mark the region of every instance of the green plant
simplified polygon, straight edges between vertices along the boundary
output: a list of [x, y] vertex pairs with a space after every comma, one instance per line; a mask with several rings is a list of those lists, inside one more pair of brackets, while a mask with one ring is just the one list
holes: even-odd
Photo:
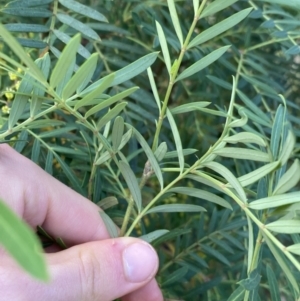
[[[0, 140], [8, 142], [18, 139], [14, 146], [50, 173], [99, 205], [105, 211], [101, 214], [112, 236], [118, 236], [115, 223], [120, 227], [122, 236], [135, 235], [153, 243], [159, 252], [161, 265], [158, 279], [166, 296], [188, 300], [280, 300], [282, 296], [288, 300], [299, 300], [300, 245], [298, 207], [300, 192], [296, 189], [299, 181], [298, 109], [299, 47], [297, 43], [300, 37], [297, 4], [279, 0], [267, 1], [206, 0], [200, 1], [121, 1], [115, 8], [111, 1], [84, 1], [85, 9], [78, 2], [67, 0], [10, 1], [3, 9], [0, 33], [5, 43], [0, 57], [3, 104], [6, 105], [11, 93], [15, 94], [9, 114], [2, 108]], [[22, 79], [17, 91], [8, 76], [9, 72]], [[18, 31], [19, 43], [32, 49], [22, 48], [9, 32]], [[29, 26], [27, 17], [37, 21]], [[106, 25], [104, 14], [112, 22]]]

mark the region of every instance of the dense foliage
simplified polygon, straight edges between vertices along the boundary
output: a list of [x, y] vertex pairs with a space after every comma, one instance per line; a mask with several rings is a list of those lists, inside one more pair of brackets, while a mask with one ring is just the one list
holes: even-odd
[[121, 228], [121, 235], [135, 235], [153, 243], [160, 255], [160, 270], [157, 277], [165, 296], [172, 299], [197, 300], [299, 300], [300, 261], [299, 178], [299, 52], [299, 2], [278, 0], [184, 0], [120, 1], [18, 0], [7, 3], [2, 1], [0, 34], [4, 43], [0, 44], [1, 122], [0, 141], [9, 143], [54, 176], [97, 204], [105, 211], [101, 214], [112, 236], [118, 235], [115, 224]]

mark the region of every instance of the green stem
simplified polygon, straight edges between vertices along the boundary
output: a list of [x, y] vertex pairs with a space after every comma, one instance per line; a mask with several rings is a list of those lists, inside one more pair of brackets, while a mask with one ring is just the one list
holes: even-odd
[[160, 133], [163, 121], [165, 116], [173, 86], [174, 84], [180, 67], [185, 53], [197, 23], [200, 15], [203, 10], [207, 0], [203, 0], [202, 3], [195, 16], [192, 24], [187, 35], [178, 58], [173, 64], [172, 70], [171, 71], [169, 83], [165, 96], [161, 112], [159, 116], [155, 134], [153, 142], [152, 149], [154, 151], [157, 149], [158, 145], [158, 140]]
[[48, 46], [50, 44], [50, 40], [53, 33], [53, 31], [55, 27], [56, 17], [58, 10], [58, 0], [54, 0], [53, 7], [53, 14], [51, 20], [50, 28], [48, 37], [47, 38], [47, 42]]
[[4, 132], [5, 133], [0, 134], [0, 141], [3, 141], [7, 136], [12, 134], [23, 129], [24, 128], [33, 121], [57, 109], [57, 107], [58, 106], [54, 105], [49, 108], [33, 117], [31, 117], [27, 119], [23, 122], [17, 125], [11, 129]]

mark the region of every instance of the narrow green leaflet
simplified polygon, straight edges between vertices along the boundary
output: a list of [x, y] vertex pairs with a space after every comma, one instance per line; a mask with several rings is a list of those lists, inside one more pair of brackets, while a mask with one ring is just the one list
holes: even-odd
[[232, 84], [229, 83], [225, 80], [219, 78], [212, 75], [206, 75], [206, 77], [212, 81], [214, 83], [227, 90], [233, 91], [232, 90]]
[[[57, 38], [65, 44], [68, 44], [69, 42], [72, 38], [64, 32], [57, 30], [54, 29], [53, 32]], [[91, 53], [84, 47], [80, 44], [76, 52], [86, 59], [88, 59], [91, 55]], [[55, 53], [58, 53], [58, 50], [54, 47], [50, 45], [50, 48], [54, 55], [58, 57], [60, 56], [55, 54]]]
[[96, 31], [95, 31], [91, 28], [85, 24], [79, 21], [68, 15], [67, 15], [59, 13], [56, 16], [58, 20], [62, 22], [64, 24], [66, 24], [82, 34], [83, 35], [91, 39], [98, 41], [100, 41], [100, 38]]
[[[185, 156], [193, 154], [197, 152], [199, 150], [195, 149], [183, 149], [183, 155]], [[174, 158], [178, 156], [178, 155], [177, 151], [169, 151], [171, 152], [167, 152], [164, 158]]]
[[36, 7], [32, 8], [26, 7], [22, 7], [22, 9], [18, 8], [5, 8], [1, 9], [1, 12], [7, 14], [8, 14], [16, 16], [20, 16], [28, 18], [48, 18], [52, 16], [52, 12], [44, 8], [40, 8]]
[[18, 264], [33, 276], [44, 281], [49, 281], [49, 276], [41, 244], [38, 238], [34, 233], [32, 229], [17, 216], [1, 199], [0, 201], [0, 242], [11, 256], [18, 262]]
[[167, 109], [167, 117], [169, 121], [173, 135], [176, 147], [177, 154], [179, 162], [179, 165], [181, 173], [183, 172], [184, 168], [184, 157], [183, 153], [182, 144], [178, 129], [174, 119], [169, 109]]
[[88, 6], [82, 4], [76, 1], [70, 0], [59, 0], [60, 3], [64, 6], [71, 10], [80, 14], [101, 22], [108, 22], [105, 16]]
[[216, 258], [221, 262], [225, 263], [226, 265], [230, 266], [230, 263], [226, 257], [220, 252], [206, 244], [201, 244], [201, 251], [203, 251], [205, 253], [211, 255], [209, 256], [214, 256]]
[[300, 233], [300, 220], [277, 220], [277, 221], [266, 224], [265, 227], [269, 230], [279, 233], [285, 233], [289, 234], [296, 233]]
[[38, 163], [39, 156], [40, 154], [40, 148], [41, 150], [40, 144], [40, 140], [36, 139], [35, 138], [33, 145], [31, 155], [31, 160], [36, 163]]
[[285, 111], [282, 105], [280, 105], [277, 110], [276, 113], [274, 123], [272, 128], [270, 145], [271, 151], [273, 155], [273, 158], [276, 160], [278, 156], [279, 146], [281, 145], [279, 145], [282, 135], [282, 133], [284, 125], [284, 117]]
[[230, 122], [229, 127], [233, 127], [231, 128], [238, 127], [242, 127], [246, 125], [248, 121], [248, 116], [243, 112], [245, 111], [239, 110], [239, 113], [241, 117], [240, 119], [237, 119]]
[[176, 212], [201, 212], [206, 211], [206, 209], [202, 207], [197, 205], [187, 204], [169, 204], [165, 205], [160, 205], [155, 207], [148, 210], [146, 214], [153, 213], [157, 213]]
[[122, 102], [118, 104], [117, 104], [114, 108], [110, 110], [101, 118], [97, 124], [97, 129], [99, 130], [114, 118], [119, 115], [122, 110], [126, 107], [127, 103], [128, 102]]
[[[267, 164], [253, 171], [238, 178], [238, 180], [243, 188], [244, 187], [245, 187], [256, 182], [268, 174], [273, 171], [278, 167], [280, 166], [280, 161], [276, 161]], [[229, 187], [231, 186], [229, 185], [228, 185]]]
[[224, 199], [208, 191], [190, 187], [175, 187], [168, 190], [168, 192], [173, 193], [178, 193], [198, 198], [206, 200], [217, 204], [221, 206], [232, 210], [232, 206]]
[[224, 184], [221, 182], [216, 180], [210, 176], [205, 174], [198, 171], [195, 171], [196, 174], [190, 174], [185, 177], [188, 178], [203, 184], [213, 188], [223, 193], [224, 192], [223, 189], [222, 190]]
[[[254, 238], [253, 227], [252, 220], [247, 215], [248, 233], [248, 248], [247, 265], [247, 273], [248, 275], [252, 266], [253, 259], [254, 247]], [[246, 288], [245, 285], [244, 287]]]
[[53, 154], [51, 150], [48, 150], [46, 160], [45, 167], [45, 171], [51, 175], [53, 174]]
[[213, 154], [216, 154], [220, 156], [238, 159], [249, 160], [263, 162], [270, 162], [270, 159], [268, 154], [264, 152], [261, 151], [244, 148], [226, 147], [214, 151]]
[[285, 193], [286, 192], [292, 188], [299, 182], [300, 178], [300, 166], [299, 161], [297, 158], [292, 165], [280, 179], [278, 182], [278, 183], [273, 192], [273, 195]]
[[[131, 129], [127, 131], [123, 136], [119, 147], [118, 150], [121, 150], [129, 140], [131, 138], [132, 134], [132, 129]], [[95, 163], [96, 165], [100, 165], [104, 163], [110, 159], [111, 157], [110, 153], [107, 151], [105, 151]]]
[[249, 203], [248, 207], [252, 209], [259, 210], [267, 209], [271, 208], [275, 208], [280, 206], [292, 204], [300, 202], [300, 192], [290, 192], [292, 193], [283, 194], [269, 197], [260, 199]]
[[130, 192], [139, 212], [141, 212], [142, 206], [142, 200], [141, 191], [137, 180], [132, 170], [129, 165], [125, 162], [123, 161], [119, 161], [119, 167], [122, 174], [124, 178]]
[[261, 119], [265, 121], [268, 126], [271, 126], [271, 122], [269, 117], [257, 106], [255, 104], [251, 99], [242, 92], [239, 90], [237, 90], [237, 93], [243, 103], [253, 112]]
[[137, 87], [132, 87], [113, 96], [103, 101], [99, 104], [95, 106], [86, 112], [85, 117], [86, 118], [87, 118], [92, 115], [103, 109], [108, 107], [120, 100], [123, 99], [128, 96], [134, 92], [138, 89], [140, 89]]
[[20, 84], [18, 91], [15, 96], [14, 101], [13, 100], [8, 120], [8, 128], [11, 129], [17, 122], [23, 113], [26, 105], [27, 104], [32, 92], [33, 88], [34, 79], [27, 73], [26, 73], [23, 78]]
[[175, 31], [180, 43], [181, 47], [183, 46], [183, 37], [181, 28], [179, 19], [177, 13], [174, 0], [167, 0], [168, 5], [170, 13], [170, 14]]
[[201, 59], [185, 70], [176, 78], [175, 82], [179, 81], [190, 76], [191, 76], [196, 73], [208, 66], [221, 57], [230, 47], [231, 46], [224, 46], [212, 52]]
[[199, 6], [199, 0], [193, 0], [194, 13], [196, 16]]
[[229, 137], [224, 138], [223, 141], [233, 144], [240, 143], [246, 143], [244, 144], [251, 143], [256, 144], [261, 146], [266, 147], [266, 143], [265, 140], [256, 134], [248, 132], [240, 132], [240, 133], [233, 135]]
[[61, 82], [68, 71], [69, 66], [71, 65], [75, 58], [77, 50], [79, 46], [81, 39], [81, 38], [80, 34], [76, 34], [65, 47], [60, 56], [51, 74], [50, 79], [50, 84], [53, 89]]
[[65, 100], [69, 98], [77, 89], [83, 82], [88, 83], [92, 77], [97, 65], [98, 55], [97, 53], [92, 54], [89, 59], [85, 61], [85, 63], [81, 66], [80, 67], [73, 76], [68, 82], [64, 88], [62, 92], [62, 98]]
[[207, 106], [212, 103], [209, 102], [202, 101], [198, 102], [194, 102], [185, 104], [178, 106], [173, 109], [171, 109], [171, 112], [173, 115], [178, 114], [185, 113], [197, 110], [199, 109], [200, 110], [203, 108], [207, 107]]
[[272, 4], [277, 4], [285, 6], [288, 6], [294, 9], [296, 9], [294, 8], [300, 9], [300, 5], [299, 0], [288, 0], [290, 1], [282, 0], [258, 0], [256, 1], [264, 2], [268, 2]]
[[82, 187], [75, 175], [71, 169], [65, 162], [61, 157], [54, 152], [53, 154], [60, 165], [63, 171], [71, 183], [74, 189], [78, 192], [83, 195], [85, 195], [85, 192]]
[[9, 2], [4, 6], [9, 8], [16, 7], [18, 8], [23, 7], [31, 7], [43, 5], [48, 4], [54, 1], [52, 0], [15, 0], [10, 2]]
[[101, 95], [111, 84], [114, 79], [115, 75], [115, 73], [113, 73], [103, 78], [103, 81], [93, 90], [89, 93], [85, 95], [82, 99], [77, 102], [74, 108], [77, 110], [81, 107], [87, 105], [89, 105], [91, 101], [95, 99], [96, 97]]
[[207, 6], [206, 6], [202, 13], [201, 12], [200, 18], [206, 17], [214, 14], [224, 9], [229, 6], [238, 1], [239, 0], [216, 0], [212, 2]]
[[251, 12], [252, 8], [248, 8], [236, 13], [222, 21], [210, 27], [206, 30], [202, 32], [198, 35], [191, 41], [187, 47], [187, 49], [194, 47], [206, 42], [206, 41], [211, 40], [216, 36], [224, 32], [230, 28], [231, 28], [237, 24], [245, 18]]
[[[42, 100], [38, 97], [40, 96], [44, 96], [45, 92], [45, 91], [44, 87], [41, 87], [37, 86], [37, 82], [36, 81], [33, 87], [32, 98], [30, 104], [30, 116], [33, 117], [38, 113], [40, 109], [42, 104]], [[43, 57], [36, 60], [36, 63], [42, 72], [46, 80], [48, 78], [50, 72], [51, 62], [50, 57], [48, 51]]]
[[164, 159], [165, 156], [167, 152], [167, 146], [166, 142], [162, 142], [157, 148], [154, 153], [154, 155], [158, 162], [159, 162]]
[[300, 255], [300, 243], [296, 243], [298, 244], [290, 245], [290, 246], [286, 248], [289, 252], [299, 255]]
[[277, 281], [275, 274], [272, 269], [268, 264], [266, 269], [267, 273], [268, 283], [270, 288], [271, 300], [274, 301], [281, 301], [281, 299], [279, 289], [279, 284]]
[[159, 229], [161, 230], [156, 230], [154, 231], [141, 236], [139, 238], [149, 243], [150, 243], [156, 239], [157, 239], [163, 235], [169, 232], [169, 230], [163, 229]]
[[283, 147], [280, 154], [279, 159], [281, 163], [281, 165], [284, 165], [288, 160], [292, 153], [294, 149], [295, 144], [296, 142], [295, 137], [292, 131], [289, 131], [285, 142], [284, 143]]
[[228, 182], [236, 191], [239, 196], [244, 203], [248, 202], [247, 201], [247, 198], [245, 192], [240, 183], [237, 179], [232, 173], [231, 171], [224, 166], [219, 163], [215, 162], [208, 162], [203, 165], [213, 170], [224, 177]]
[[121, 143], [123, 135], [124, 129], [124, 119], [120, 116], [119, 116], [115, 119], [112, 131], [112, 148], [115, 153], [118, 149]]
[[0, 35], [3, 39], [4, 41], [11, 49], [21, 60], [29, 69], [30, 74], [36, 79], [40, 82], [46, 84], [46, 80], [40, 70], [34, 62], [28, 55], [23, 48], [2, 24], [0, 24]]
[[[170, 274], [169, 274], [167, 279], [161, 283], [161, 287], [169, 286], [169, 285], [178, 281], [182, 281], [183, 278], [189, 270], [187, 267], [182, 267], [180, 268], [174, 272]], [[168, 299], [170, 300], [165, 300], [168, 301], [172, 301], [172, 300]], [[174, 299], [173, 301], [176, 301]]]
[[167, 43], [164, 32], [159, 22], [156, 21], [156, 27], [160, 44], [165, 62], [169, 74], [171, 77], [171, 61], [169, 52], [168, 48]]
[[[113, 81], [110, 86], [113, 86], [118, 85], [136, 76], [144, 71], [153, 64], [157, 57], [159, 52], [155, 52], [148, 54], [125, 67], [115, 72], [115, 77]], [[103, 80], [103, 78], [102, 78], [93, 84], [83, 91], [83, 93], [87, 93], [95, 89]]]
[[105, 210], [112, 207], [117, 205], [118, 203], [118, 202], [117, 198], [113, 196], [108, 196], [110, 197], [107, 197], [98, 202], [97, 203], [98, 206], [103, 210]]
[[259, 284], [261, 279], [261, 275], [259, 274], [258, 269], [254, 269], [250, 274], [248, 278], [240, 281], [237, 283], [239, 284], [245, 288], [246, 290], [251, 291], [257, 288]]
[[129, 128], [132, 128], [134, 135], [138, 141], [145, 152], [147, 157], [156, 176], [160, 184], [161, 189], [163, 189], [163, 178], [161, 170], [159, 165], [152, 151], [147, 142], [139, 132], [140, 131], [138, 131], [128, 124], [125, 125]]
[[157, 89], [154, 78], [153, 73], [151, 67], [148, 67], [147, 70], [147, 72], [149, 79], [152, 91], [154, 97], [158, 108], [160, 113], [161, 113], [161, 103]]
[[244, 296], [246, 291], [244, 287], [240, 286], [238, 286], [238, 288], [231, 294], [227, 300], [228, 301], [240, 301], [244, 300]]
[[266, 242], [270, 250], [274, 256], [276, 260], [276, 261], [280, 266], [283, 271], [291, 284], [299, 296], [299, 287], [297, 283], [297, 281], [292, 273], [290, 266], [288, 266], [281, 256], [283, 256], [278, 250], [278, 249], [273, 243], [267, 236], [263, 234]]
[[99, 211], [99, 213], [104, 223], [109, 234], [111, 238], [117, 238], [118, 236], [118, 229], [117, 227], [110, 217], [103, 211]]
[[43, 25], [35, 24], [17, 23], [12, 23], [10, 24], [6, 24], [4, 25], [7, 30], [11, 32], [35, 32], [39, 33], [44, 32], [49, 32], [49, 27]]

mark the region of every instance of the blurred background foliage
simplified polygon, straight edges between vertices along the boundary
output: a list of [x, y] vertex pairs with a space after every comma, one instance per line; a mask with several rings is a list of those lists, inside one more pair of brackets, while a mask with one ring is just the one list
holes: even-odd
[[[238, 81], [234, 112], [235, 120], [242, 118], [246, 123], [241, 123], [242, 130], [259, 135], [269, 142], [273, 133], [277, 131], [282, 150], [289, 129], [293, 129], [296, 142], [292, 149], [289, 162], [281, 174], [299, 157], [300, 49], [298, 45], [300, 36], [300, 4], [296, 1], [257, 1], [239, 0], [219, 12], [199, 20], [191, 38], [247, 7], [254, 8], [246, 19], [228, 30], [187, 51], [180, 67], [181, 72], [217, 48], [227, 45], [232, 46], [218, 61], [174, 86], [169, 101], [169, 108], [173, 109], [184, 104], [196, 102], [211, 102], [209, 109], [195, 110], [174, 116], [186, 154], [185, 163], [191, 165], [207, 151], [219, 138], [222, 134], [232, 92], [232, 76], [238, 77]], [[229, 201], [233, 210], [186, 195], [170, 193], [163, 196], [159, 204], [187, 203], [204, 206], [207, 213], [159, 213], [146, 215], [139, 227], [135, 228], [133, 235], [141, 236], [159, 229], [167, 229], [171, 231], [152, 241], [160, 256], [160, 268], [158, 280], [166, 297], [178, 300], [299, 300], [300, 294], [294, 283], [300, 282], [300, 273], [281, 253], [275, 258], [261, 236], [257, 244], [263, 244], [258, 255], [257, 268], [250, 273], [247, 267], [248, 241], [249, 237], [247, 219], [242, 209], [221, 192], [186, 178], [181, 186], [205, 189]], [[161, 50], [155, 21], [159, 22], [164, 31], [172, 61], [180, 55], [181, 47], [172, 24], [167, 1], [109, 0], [95, 0], [77, 1], [101, 13], [97, 20], [79, 13], [56, 1], [1, 1], [1, 22], [19, 41], [34, 60], [41, 58], [48, 50], [52, 61], [61, 54], [66, 42], [79, 31], [83, 36], [75, 62], [79, 67], [94, 51], [100, 56], [90, 83], [94, 83], [100, 78], [124, 67], [151, 52]], [[3, 140], [9, 140], [18, 151], [30, 158], [51, 174], [96, 203], [100, 201], [109, 216], [121, 227], [127, 205], [126, 200], [129, 193], [114, 162], [108, 161], [93, 170], [93, 159], [95, 155], [95, 136], [78, 122], [77, 118], [68, 111], [61, 108], [43, 116], [39, 125], [19, 127], [9, 135], [1, 136]], [[127, 97], [128, 103], [121, 115], [127, 123], [131, 125], [152, 145], [159, 112], [152, 93], [147, 74], [143, 73], [111, 88], [108, 95], [113, 95], [135, 86], [141, 88]], [[1, 112], [0, 120], [2, 128], [0, 134], [7, 133], [7, 119], [24, 71], [5, 69], [5, 60], [1, 58], [0, 82]], [[122, 150], [137, 178], [141, 178], [147, 158], [137, 139], [130, 139]], [[261, 162], [228, 158], [223, 156], [215, 159], [238, 177], [264, 166]], [[159, 96], [163, 101], [169, 82], [169, 76], [161, 51], [152, 68]], [[160, 166], [168, 168], [177, 166], [176, 149], [169, 123], [165, 119], [160, 136], [160, 141], [165, 141], [169, 151]], [[176, 7], [184, 38], [187, 34], [194, 19], [193, 0], [177, 0]], [[265, 178], [245, 190], [250, 201], [270, 195], [269, 179]], [[143, 188], [143, 205], [147, 204], [159, 192], [159, 183], [152, 176]], [[299, 234], [277, 234], [284, 245], [300, 242]], [[17, 55], [5, 44], [0, 42], [1, 52], [18, 61]], [[164, 172], [164, 182], [169, 183], [176, 177], [175, 172]], [[61, 15], [80, 21], [77, 28], [71, 27], [69, 20]], [[106, 114], [107, 110], [95, 114], [95, 123]], [[110, 128], [106, 127], [102, 135], [110, 141]], [[51, 100], [46, 95], [43, 110], [47, 109]], [[27, 30], [15, 24], [35, 24]], [[258, 227], [253, 225], [254, 240], [258, 237]], [[271, 212], [256, 214], [261, 220]], [[284, 114], [281, 123], [277, 121], [276, 116]], [[28, 106], [21, 120], [28, 117]], [[296, 192], [300, 188], [295, 184], [292, 190]], [[241, 132], [240, 128], [233, 128], [233, 132]], [[52, 19], [52, 11], [58, 17]], [[90, 108], [82, 108], [83, 113]], [[299, 177], [299, 169], [294, 176]], [[20, 5], [23, 9], [14, 9]]]

